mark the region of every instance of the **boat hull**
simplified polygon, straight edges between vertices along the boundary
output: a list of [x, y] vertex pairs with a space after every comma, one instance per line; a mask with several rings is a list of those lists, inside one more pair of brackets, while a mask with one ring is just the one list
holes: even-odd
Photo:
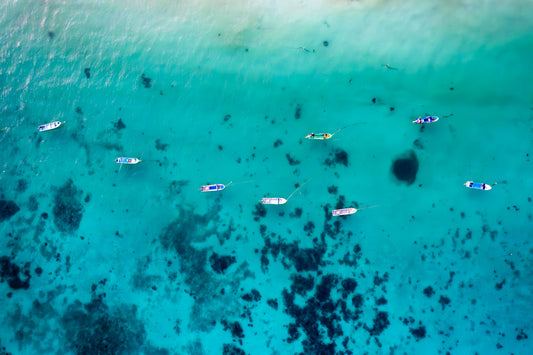
[[321, 133], [317, 134], [311, 133], [313, 134], [310, 134], [305, 137], [306, 139], [317, 140], [326, 140], [332, 137], [332, 134], [326, 133]]
[[40, 132], [52, 130], [57, 128], [63, 124], [59, 121], [54, 121], [40, 126], [38, 127], [38, 131], [40, 131]]
[[213, 184], [211, 185], [205, 185], [201, 187], [201, 191], [204, 192], [220, 191], [225, 189], [226, 186], [222, 184]]
[[423, 118], [419, 118], [413, 121], [412, 122], [416, 124], [420, 124], [431, 123], [435, 122], [439, 120], [439, 117], [435, 116], [427, 116]]
[[125, 157], [119, 157], [114, 160], [116, 163], [123, 164], [131, 164], [129, 165], [137, 164], [141, 162], [141, 160], [137, 158]]
[[483, 190], [487, 191], [492, 189], [492, 186], [488, 184], [483, 183], [479, 183], [471, 181], [467, 181], [464, 185], [467, 187], [472, 189]]
[[341, 209], [333, 210], [332, 213], [333, 216], [338, 216], [349, 215], [353, 214], [357, 212], [357, 209], [353, 208], [345, 208]]
[[282, 198], [264, 198], [260, 201], [264, 204], [268, 204], [275, 205], [285, 204], [287, 201], [286, 199]]

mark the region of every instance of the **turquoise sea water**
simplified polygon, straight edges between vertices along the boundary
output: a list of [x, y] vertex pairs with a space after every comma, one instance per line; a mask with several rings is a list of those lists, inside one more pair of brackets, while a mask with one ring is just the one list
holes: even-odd
[[[0, 3], [0, 144], [0, 241], [1, 293], [0, 354], [529, 354], [532, 346], [532, 212], [533, 85], [530, 79], [533, 42], [533, 4], [529, 1], [279, 1], [8, 1]], [[400, 182], [391, 171], [394, 162], [407, 156], [419, 163], [411, 182]], [[262, 197], [285, 197], [307, 182], [284, 206], [260, 205]], [[346, 217], [330, 217], [332, 208], [377, 206]], [[468, 180], [496, 184], [491, 191], [469, 190], [462, 185]], [[199, 186], [233, 181], [223, 192], [200, 193]], [[141, 164], [120, 167], [112, 161], [119, 156], [141, 157]], [[337, 132], [328, 142], [303, 139], [310, 132]], [[439, 121], [423, 127], [410, 122], [422, 115], [440, 115]], [[66, 123], [54, 131], [37, 132], [38, 125], [57, 120]]]

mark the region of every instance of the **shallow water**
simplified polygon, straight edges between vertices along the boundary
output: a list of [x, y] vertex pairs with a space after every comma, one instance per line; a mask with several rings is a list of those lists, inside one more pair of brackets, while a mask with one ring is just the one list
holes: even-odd
[[[528, 353], [532, 325], [524, 315], [531, 311], [531, 172], [533, 85], [528, 81], [533, 37], [530, 2], [459, 1], [437, 4], [412, 1], [217, 2], [204, 0], [182, 3], [164, 1], [60, 2], [5, 1], [0, 6], [1, 160], [0, 191], [3, 202], [1, 229], [2, 315], [0, 343], [7, 353], [283, 354], [302, 353]], [[398, 181], [391, 171], [393, 161], [413, 151], [419, 167], [412, 185]], [[260, 206], [262, 197], [288, 197], [298, 186], [308, 181], [284, 206]], [[376, 206], [347, 217], [329, 218], [333, 208]], [[462, 184], [468, 180], [496, 184], [491, 191], [468, 190]], [[200, 185], [234, 182], [219, 193], [200, 193]], [[421, 115], [440, 115], [440, 121], [423, 127], [410, 122]], [[119, 156], [140, 157], [142, 164], [120, 167], [112, 161]], [[305, 141], [306, 134], [339, 131], [328, 141]], [[66, 122], [58, 130], [37, 133], [37, 126], [55, 120]]]

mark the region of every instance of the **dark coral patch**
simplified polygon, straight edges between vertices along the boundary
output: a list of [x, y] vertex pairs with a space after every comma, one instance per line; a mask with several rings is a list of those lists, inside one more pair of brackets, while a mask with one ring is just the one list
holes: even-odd
[[248, 302], [256, 302], [261, 300], [261, 294], [255, 289], [254, 289], [240, 297], [242, 298], [242, 299]]
[[87, 79], [89, 79], [91, 75], [90, 70], [90, 68], [85, 68], [84, 71], [85, 74]]
[[387, 304], [387, 300], [383, 297], [380, 297], [380, 298], [376, 300], [376, 305], [380, 306], [381, 305]]
[[376, 314], [376, 315], [373, 321], [373, 325], [372, 328], [367, 328], [369, 327], [365, 326], [365, 329], [369, 332], [371, 336], [375, 336], [379, 335], [390, 325], [390, 321], [388, 319], [388, 313], [386, 312], [381, 311]]
[[4, 221], [8, 219], [18, 212], [20, 209], [13, 201], [1, 200], [0, 201], [0, 222]]
[[115, 129], [117, 130], [121, 130], [126, 128], [126, 126], [120, 117], [119, 120], [113, 124]]
[[152, 86], [151, 81], [152, 83], [152, 79], [148, 77], [146, 77], [144, 73], [141, 76], [141, 84], [146, 88], [151, 88]]
[[21, 193], [25, 192], [27, 190], [28, 186], [28, 181], [24, 179], [19, 179], [17, 182], [17, 186], [15, 187], [15, 191]]
[[335, 162], [338, 164], [342, 164], [346, 166], [348, 166], [348, 155], [345, 150], [337, 149], [335, 152]]
[[266, 216], [267, 211], [263, 204], [259, 203], [258, 202], [255, 206], [255, 210], [252, 213], [254, 217], [254, 221], [259, 221], [259, 219]]
[[268, 305], [274, 309], [277, 310], [279, 305], [278, 306], [278, 301], [275, 299], [268, 299], [267, 302]]
[[[146, 346], [146, 332], [144, 326], [136, 317], [137, 310], [135, 306], [125, 306], [115, 309], [110, 309], [103, 301], [103, 296], [94, 296], [90, 303], [83, 305], [78, 301], [69, 305], [61, 319], [61, 323], [65, 331], [69, 346], [78, 354], [120, 354], [135, 353]], [[153, 347], [147, 348], [146, 352], [155, 351]]]
[[304, 232], [307, 232], [307, 236], [308, 235], [312, 234], [315, 228], [315, 224], [311, 221], [308, 221], [304, 226]]
[[156, 149], [162, 151], [166, 151], [167, 147], [168, 149], [169, 144], [163, 143], [162, 143], [160, 139], [157, 139], [156, 142]]
[[299, 272], [303, 271], [318, 270], [319, 265], [323, 264], [322, 259], [324, 255], [324, 250], [317, 248], [299, 248], [297, 245], [293, 244], [288, 248], [283, 248], [282, 246], [282, 251], [289, 257], [297, 271]]
[[217, 253], [213, 253], [209, 258], [209, 260], [211, 267], [215, 272], [219, 274], [223, 274], [226, 270], [228, 268], [234, 263], [236, 262], [235, 256], [219, 255]]
[[356, 294], [356, 295], [352, 297], [352, 303], [355, 308], [361, 308], [364, 300], [362, 295], [360, 294]]
[[296, 120], [301, 118], [302, 109], [302, 105], [300, 104], [299, 103], [296, 107], [294, 116]]
[[54, 201], [53, 216], [54, 214], [54, 222], [59, 231], [72, 233], [78, 229], [83, 215], [83, 207], [81, 203], [81, 191], [78, 190], [70, 178], [62, 187], [57, 190]]
[[415, 139], [413, 142], [413, 146], [419, 149], [424, 149], [424, 147], [421, 141], [419, 140], [421, 139]]
[[293, 218], [297, 218], [301, 217], [303, 210], [300, 208], [295, 208], [294, 212], [292, 212], [288, 215]]
[[330, 156], [333, 155], [333, 157], [327, 158], [324, 162], [324, 164], [330, 167], [332, 167], [336, 165], [337, 164], [341, 164], [347, 166], [348, 166], [348, 156], [347, 152], [341, 149], [336, 149], [335, 151], [330, 154]]
[[221, 321], [224, 327], [224, 331], [229, 330], [234, 338], [242, 338], [244, 337], [244, 333], [242, 327], [238, 321], [231, 323], [224, 320]]
[[225, 355], [246, 355], [246, 354], [243, 350], [232, 344], [224, 344], [223, 346], [223, 350], [222, 354]]
[[423, 292], [427, 297], [431, 297], [431, 296], [436, 293], [435, 292], [431, 286], [426, 287], [423, 291]]
[[[15, 290], [22, 289], [29, 289], [30, 283], [29, 262], [21, 269], [18, 265], [14, 264], [8, 256], [2, 256], [0, 259], [0, 270], [1, 282], [7, 281], [10, 288]], [[24, 280], [21, 279], [21, 275], [25, 276]]]
[[448, 304], [449, 306], [450, 300], [448, 297], [444, 296], [441, 295], [439, 301], [440, 305], [441, 304], [443, 311]]
[[517, 333], [516, 339], [520, 341], [521, 340], [528, 339], [528, 335], [522, 330], [524, 329], [520, 329], [520, 333], [518, 335]]
[[347, 292], [353, 292], [357, 286], [357, 283], [355, 279], [351, 278], [346, 278], [348, 279], [344, 279], [341, 283], [343, 289]]
[[417, 172], [419, 167], [419, 163], [416, 155], [413, 150], [409, 150], [398, 158], [394, 160], [391, 169], [395, 177], [400, 181], [404, 182], [408, 185], [413, 184], [416, 179]]
[[426, 334], [426, 329], [424, 325], [421, 326], [417, 328], [410, 328], [409, 330], [411, 334], [415, 337], [417, 341], [421, 339], [425, 338]]
[[292, 275], [291, 276], [292, 280], [291, 289], [292, 292], [303, 296], [309, 291], [313, 289], [314, 285], [314, 280], [312, 276], [305, 277], [299, 274], [294, 274]]
[[293, 166], [295, 165], [299, 165], [300, 163], [300, 161], [290, 156], [287, 152], [286, 157], [289, 163], [289, 165]]
[[327, 187], [328, 193], [333, 194], [337, 194], [338, 190], [338, 187], [334, 185]]

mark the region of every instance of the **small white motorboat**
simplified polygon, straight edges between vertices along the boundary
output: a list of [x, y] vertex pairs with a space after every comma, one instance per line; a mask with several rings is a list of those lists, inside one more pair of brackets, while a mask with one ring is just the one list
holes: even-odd
[[287, 201], [287, 199], [283, 198], [264, 198], [260, 201], [264, 204], [268, 204], [275, 205], [285, 204]]
[[54, 121], [40, 126], [38, 127], [38, 131], [43, 132], [41, 131], [46, 131], [55, 129], [59, 127], [62, 123], [63, 122], [58, 121]]
[[[220, 191], [224, 190], [226, 187], [226, 185], [222, 184], [213, 184], [209, 185], [205, 185], [201, 187], [201, 191], [203, 192]], [[229, 184], [228, 185], [229, 187]]]
[[481, 190], [491, 190], [492, 188], [492, 186], [488, 184], [483, 183], [479, 183], [471, 181], [467, 181], [464, 185], [469, 188]]
[[333, 216], [339, 216], [350, 215], [356, 213], [358, 210], [354, 208], [345, 208], [341, 209], [333, 210], [332, 213]]
[[412, 122], [416, 124], [432, 123], [438, 121], [439, 119], [439, 117], [435, 116], [427, 116], [423, 118], [420, 117], [413, 121]]
[[282, 198], [276, 198], [278, 197], [271, 198], [264, 197], [261, 201], [263, 204], [267, 204], [278, 205], [287, 203], [293, 195], [309, 181], [308, 179], [306, 182], [305, 182], [293, 191], [287, 198], [288, 199]]
[[119, 157], [114, 160], [116, 163], [123, 164], [137, 164], [141, 162], [143, 160], [137, 159], [139, 158], [123, 157]]

